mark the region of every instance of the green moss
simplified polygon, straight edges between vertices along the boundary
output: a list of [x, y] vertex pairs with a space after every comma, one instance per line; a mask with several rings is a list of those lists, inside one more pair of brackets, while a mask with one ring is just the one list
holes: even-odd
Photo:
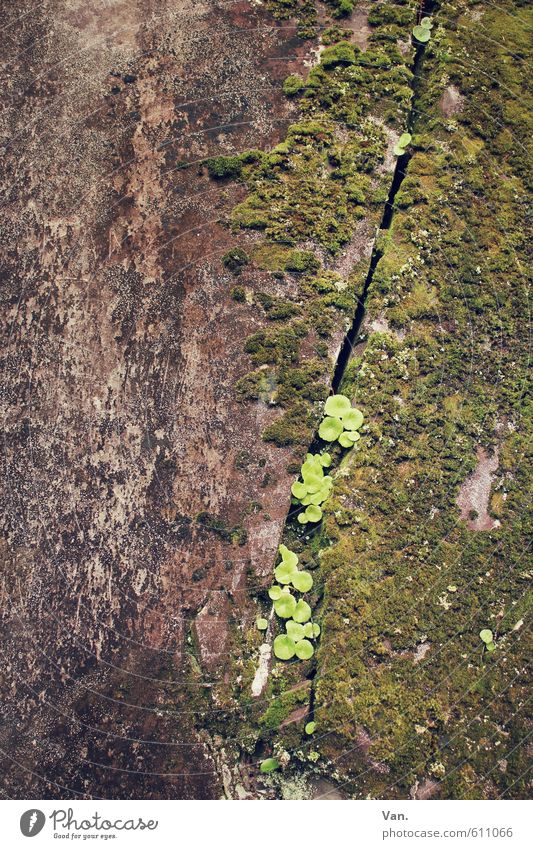
[[285, 269], [290, 272], [305, 273], [317, 271], [321, 264], [312, 251], [294, 250], [289, 252], [285, 262]]
[[223, 255], [222, 259], [223, 265], [234, 274], [239, 274], [242, 270], [250, 261], [247, 252], [238, 247], [234, 247]]
[[[438, 6], [439, 21], [426, 51], [416, 92], [412, 151], [389, 233], [379, 238], [381, 256], [368, 294], [364, 344], [345, 373], [342, 391], [367, 412], [365, 436], [338, 473], [320, 532], [307, 541], [290, 524], [287, 531], [306, 567], [320, 566], [322, 641], [316, 657], [314, 712], [322, 734], [313, 743], [317, 770], [332, 757], [341, 777], [358, 797], [408, 798], [416, 784], [434, 777], [443, 798], [526, 796], [524, 753], [527, 655], [522, 633], [530, 599], [525, 591], [531, 576], [521, 557], [528, 519], [522, 503], [528, 483], [526, 420], [523, 406], [527, 302], [521, 274], [526, 265], [526, 233], [521, 220], [526, 196], [528, 117], [521, 101], [525, 87], [524, 62], [510, 61], [500, 33], [508, 31], [519, 56], [524, 49], [524, 27], [515, 4], [483, 10], [483, 26], [473, 20], [470, 5], [456, 1]], [[298, 287], [299, 320], [287, 316], [248, 339], [247, 349], [255, 366], [243, 395], [283, 405], [285, 413], [266, 430], [265, 438], [301, 452], [310, 445], [326, 380], [320, 360], [312, 361], [316, 337], [341, 327], [369, 264], [364, 262], [346, 280], [322, 267], [288, 270], [287, 258], [311, 241], [322, 249], [326, 266], [354, 236], [361, 215], [372, 225], [378, 224], [391, 181], [380, 173], [388, 140], [382, 121], [403, 132], [412, 99], [411, 48], [402, 56], [397, 41], [407, 42], [417, 9], [410, 3], [383, 3], [371, 7], [372, 34], [365, 53], [349, 45], [327, 49], [299, 92], [300, 119], [273, 151], [242, 169], [250, 195], [233, 213], [233, 228], [260, 227], [267, 237], [257, 250], [265, 269]], [[501, 526], [476, 533], [458, 520], [457, 493], [466, 476], [476, 467], [476, 448], [498, 445], [500, 461], [490, 504]], [[309, 750], [300, 724], [282, 725], [296, 706], [284, 701], [290, 669], [268, 684], [275, 701], [262, 720], [260, 733], [290, 743], [292, 760], [307, 763]], [[445, 120], [438, 104], [447, 85], [456, 84], [464, 98], [461, 112]], [[487, 626], [495, 633], [496, 652], [481, 652], [478, 632]], [[290, 298], [257, 297], [266, 313]], [[290, 0], [277, 11], [299, 15], [304, 4]], [[494, 769], [494, 751], [507, 753], [505, 769]], [[339, 30], [330, 36], [333, 47], [346, 40]], [[360, 740], [366, 730], [370, 748], [363, 756]], [[379, 319], [381, 331], [372, 333], [370, 321]]]
[[[524, 793], [525, 752], [518, 743], [525, 734], [526, 715], [515, 706], [525, 704], [527, 652], [521, 631], [528, 602], [518, 570], [525, 518], [518, 495], [530, 487], [523, 451], [527, 438], [519, 385], [523, 379], [521, 330], [525, 308], [523, 281], [509, 275], [509, 254], [524, 266], [520, 172], [499, 142], [501, 129], [491, 136], [507, 95], [484, 85], [479, 66], [521, 90], [521, 68], [507, 61], [497, 39], [488, 51], [471, 17], [464, 16], [459, 31], [433, 35], [420, 86], [415, 140], [423, 139], [429, 126], [433, 155], [415, 149], [404, 183], [367, 301], [368, 318], [386, 319], [388, 330], [368, 334], [365, 350], [346, 372], [342, 392], [365, 401], [370, 427], [363, 445], [338, 478], [326, 510], [325, 530], [331, 546], [320, 557], [324, 577], [323, 642], [319, 649], [315, 713], [321, 728], [337, 728], [335, 736], [316, 743], [322, 757], [343, 758], [343, 772], [359, 774], [351, 789], [360, 797], [408, 798], [415, 783], [435, 778], [441, 798], [493, 798], [504, 792], [520, 799]], [[497, 442], [502, 460], [491, 503], [502, 525], [476, 533], [458, 521], [457, 492], [476, 464], [476, 447]], [[446, 136], [439, 105], [445, 78], [469, 94], [445, 155], [439, 141]], [[368, 755], [388, 770], [385, 779], [360, 765], [354, 728], [365, 728], [371, 741]], [[479, 631], [488, 627], [495, 634], [496, 651], [480, 651]], [[495, 751], [509, 753], [505, 771], [495, 768]], [[485, 11], [484, 20], [503, 26], [503, 12]], [[459, 3], [446, 4], [443, 18], [456, 17]], [[513, 432], [495, 428], [495, 422], [513, 420]], [[389, 15], [387, 6], [376, 7], [373, 20]], [[516, 138], [524, 142], [528, 135], [513, 122]]]
[[273, 321], [281, 321], [289, 319], [301, 314], [301, 308], [291, 301], [279, 298], [263, 293], [259, 293], [256, 298], [263, 308], [268, 318]]
[[234, 286], [231, 291], [231, 295], [234, 300], [240, 303], [244, 303], [246, 300], [246, 290], [241, 286]]
[[242, 162], [239, 156], [218, 156], [206, 160], [205, 163], [208, 170], [209, 176], [215, 179], [234, 178], [240, 176], [242, 171]]
[[322, 53], [320, 58], [322, 67], [329, 70], [338, 66], [346, 66], [355, 64], [356, 60], [356, 51], [359, 48], [347, 41], [341, 41], [325, 49]]
[[291, 445], [300, 446], [307, 446], [311, 440], [315, 423], [314, 419], [307, 405], [300, 401], [297, 402], [275, 422], [267, 427], [263, 434], [263, 439], [268, 442], [272, 442], [279, 447]]
[[298, 75], [289, 75], [285, 80], [283, 84], [283, 91], [285, 95], [289, 97], [293, 97], [302, 92], [305, 88], [305, 84], [302, 78]]
[[308, 329], [304, 322], [294, 320], [290, 325], [278, 328], [259, 331], [247, 338], [245, 345], [245, 351], [251, 355], [252, 362], [257, 365], [272, 364], [288, 364], [297, 362], [301, 340], [308, 333]]
[[[342, 391], [368, 412], [365, 437], [337, 477], [320, 533], [305, 541], [290, 525], [286, 533], [297, 546], [301, 564], [320, 565], [322, 642], [317, 654], [314, 707], [321, 734], [313, 743], [317, 770], [331, 759], [356, 797], [408, 798], [417, 782], [435, 778], [442, 798], [491, 798], [502, 794], [526, 796], [524, 751], [527, 653], [522, 635], [531, 599], [525, 590], [531, 577], [522, 559], [522, 539], [527, 530], [522, 496], [529, 485], [523, 394], [527, 304], [521, 274], [525, 266], [526, 233], [521, 221], [526, 193], [528, 118], [519, 101], [525, 88], [524, 63], [509, 60], [501, 36], [508, 24], [517, 54], [524, 50], [524, 28], [513, 4], [484, 10], [481, 28], [465, 2], [442, 3], [425, 58], [416, 94], [412, 152], [405, 179], [396, 198], [391, 231], [379, 238], [381, 256], [368, 293], [365, 344], [346, 371]], [[408, 40], [416, 8], [411, 3], [386, 3], [371, 7], [372, 35], [365, 53], [342, 46], [311, 70], [297, 101], [304, 118], [289, 131], [285, 141], [243, 175], [250, 191], [249, 221], [260, 221], [268, 239], [263, 245], [265, 268], [278, 275], [297, 273], [299, 319], [308, 334], [294, 339], [291, 316], [285, 318], [288, 337], [267, 331], [251, 343], [250, 356], [268, 367], [254, 371], [254, 380], [267, 381], [267, 397], [252, 388], [249, 395], [283, 405], [286, 412], [264, 434], [278, 444], [307, 448], [317, 422], [317, 401], [325, 387], [319, 358], [307, 368], [317, 333], [325, 337], [353, 312], [355, 293], [368, 268], [364, 261], [347, 282], [321, 267], [287, 271], [287, 257], [311, 240], [332, 257], [353, 237], [359, 216], [378, 222], [390, 182], [379, 174], [387, 143], [380, 120], [403, 132], [412, 96], [411, 57], [399, 54], [397, 39]], [[477, 533], [458, 520], [456, 497], [463, 480], [475, 469], [477, 445], [490, 449], [498, 442], [500, 462], [489, 506], [501, 526]], [[308, 763], [309, 746], [298, 723], [290, 730], [283, 724], [295, 706], [283, 703], [283, 684], [273, 681], [274, 707], [259, 732], [290, 743], [292, 759]], [[453, 83], [464, 97], [461, 112], [445, 120], [439, 106], [444, 88]], [[497, 650], [483, 653], [478, 632], [487, 626], [494, 633]], [[509, 753], [504, 770], [495, 768], [494, 751]], [[364, 758], [359, 745], [363, 729], [371, 742]], [[332, 45], [347, 40], [339, 29], [330, 35]], [[373, 319], [380, 319], [381, 332], [369, 330]], [[234, 227], [248, 226], [237, 211]], [[262, 298], [265, 312], [277, 302]]]

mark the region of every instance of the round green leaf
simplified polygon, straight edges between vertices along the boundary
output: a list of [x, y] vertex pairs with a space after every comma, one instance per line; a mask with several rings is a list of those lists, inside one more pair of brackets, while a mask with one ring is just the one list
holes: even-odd
[[495, 650], [496, 649], [496, 645], [495, 643], [491, 641], [492, 642], [487, 643], [486, 646], [488, 652], [491, 652]]
[[309, 622], [308, 622], [302, 627], [304, 628], [304, 632], [303, 636], [307, 637], [308, 638], [312, 638], [313, 636], [313, 623]]
[[285, 545], [281, 544], [278, 549], [281, 556], [283, 562], [289, 566], [296, 568], [298, 561], [298, 557], [296, 553], [288, 549]]
[[307, 507], [305, 512], [307, 520], [313, 522], [317, 522], [321, 520], [323, 513], [321, 507], [312, 504]]
[[487, 629], [482, 629], [479, 634], [479, 635], [481, 639], [485, 644], [490, 644], [493, 640], [493, 634], [491, 630]]
[[313, 494], [317, 492], [322, 488], [324, 479], [323, 475], [314, 475], [309, 477], [306, 483], [308, 494]]
[[291, 489], [292, 494], [296, 498], [300, 500], [307, 495], [307, 488], [306, 484], [300, 482], [296, 482], [292, 484]]
[[293, 615], [296, 609], [297, 605], [295, 598], [289, 593], [283, 593], [274, 603], [274, 610], [279, 617], [285, 619], [290, 619]]
[[424, 43], [428, 42], [431, 34], [429, 28], [418, 25], [413, 28], [412, 33], [413, 35], [419, 42]]
[[295, 606], [293, 610], [292, 617], [294, 621], [302, 624], [307, 622], [311, 617], [312, 612], [309, 604], [302, 599], [300, 599]]
[[324, 453], [319, 455], [321, 464], [322, 466], [327, 468], [331, 465], [332, 461], [332, 457], [331, 456], [328, 452], [324, 452]]
[[304, 660], [306, 660], [312, 657], [314, 653], [314, 649], [312, 644], [308, 640], [304, 639], [296, 643], [295, 651], [298, 658]]
[[292, 584], [297, 591], [301, 592], [308, 592], [312, 588], [313, 584], [313, 579], [310, 573], [305, 571], [294, 573], [292, 580]]
[[280, 587], [276, 585], [274, 585], [269, 588], [268, 593], [270, 599], [274, 601], [278, 599], [282, 595], [282, 591]]
[[308, 497], [307, 505], [311, 504], [314, 505], [320, 505], [326, 500], [329, 495], [329, 489], [324, 488], [316, 493]]
[[343, 429], [343, 425], [339, 418], [327, 417], [320, 424], [318, 433], [321, 439], [328, 442], [332, 442], [336, 440]]
[[344, 432], [339, 436], [338, 441], [341, 446], [345, 448], [349, 448], [353, 447], [354, 442], [349, 437], [347, 432]]
[[317, 638], [320, 634], [321, 633], [321, 629], [319, 625], [317, 623], [313, 623], [313, 638]]
[[345, 431], [344, 434], [349, 440], [353, 443], [357, 441], [361, 438], [359, 432], [357, 431]]
[[301, 640], [305, 636], [304, 631], [304, 627], [302, 624], [298, 623], [293, 620], [286, 621], [286, 631], [288, 636], [296, 642]]
[[323, 476], [323, 471], [322, 464], [314, 458], [313, 459], [309, 459], [304, 462], [301, 467], [301, 474], [303, 479], [306, 484], [310, 477]]
[[308, 735], [312, 735], [316, 729], [316, 722], [312, 721], [309, 721], [305, 726], [305, 733]]
[[423, 28], [431, 29], [433, 25], [432, 20], [430, 17], [423, 17], [420, 22], [420, 26], [425, 27]]
[[307, 524], [309, 520], [308, 519], [306, 515], [306, 511], [302, 511], [304, 512], [299, 513], [297, 517], [297, 521], [301, 524]]
[[362, 413], [359, 409], [355, 408], [351, 408], [342, 418], [342, 423], [345, 430], [351, 431], [355, 431], [359, 429], [363, 423], [364, 417]]
[[284, 562], [281, 562], [275, 569], [275, 577], [278, 582], [282, 584], [290, 584], [292, 581], [292, 576], [297, 570], [295, 566], [291, 566]]
[[396, 144], [393, 148], [393, 153], [394, 155], [399, 157], [404, 155], [406, 151], [405, 150], [405, 149]]
[[277, 658], [283, 660], [290, 660], [295, 654], [296, 645], [293, 639], [286, 634], [281, 634], [276, 637], [273, 644], [274, 653]]
[[340, 417], [351, 408], [351, 401], [345, 396], [340, 394], [329, 396], [326, 401], [324, 409], [326, 416]]
[[405, 147], [410, 144], [410, 143], [412, 139], [412, 135], [408, 132], [403, 132], [405, 133], [402, 133], [399, 139], [397, 144], [401, 147]]
[[267, 630], [268, 626], [268, 622], [265, 618], [259, 617], [256, 621], [256, 625], [257, 629], [263, 631]]
[[268, 773], [278, 769], [281, 766], [278, 760], [274, 758], [269, 758], [262, 761], [260, 765], [260, 773]]

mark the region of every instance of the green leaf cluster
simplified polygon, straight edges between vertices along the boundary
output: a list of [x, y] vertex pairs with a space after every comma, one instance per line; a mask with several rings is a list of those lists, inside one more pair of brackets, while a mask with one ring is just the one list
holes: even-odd
[[426, 43], [430, 40], [432, 24], [431, 18], [427, 17], [423, 17], [418, 25], [413, 28], [412, 33], [414, 37], [418, 42], [422, 43]]
[[281, 660], [290, 660], [295, 656], [306, 661], [314, 655], [314, 647], [310, 641], [316, 639], [320, 633], [320, 628], [318, 624], [311, 622], [312, 611], [310, 605], [302, 598], [298, 599], [292, 594], [291, 589], [301, 593], [309, 592], [313, 585], [313, 579], [310, 573], [298, 569], [298, 555], [282, 544], [278, 547], [282, 559], [275, 570], [275, 576], [279, 584], [271, 586], [268, 593], [273, 602], [274, 610], [279, 618], [285, 620], [285, 632], [276, 636], [273, 646], [275, 656]]
[[332, 477], [324, 473], [324, 469], [331, 465], [332, 459], [329, 453], [324, 452], [320, 454], [307, 454], [306, 459], [302, 465], [300, 471], [301, 480], [295, 482], [290, 489], [295, 501], [307, 509], [298, 515], [298, 521], [302, 524], [319, 521], [322, 517], [322, 510], [320, 506], [328, 497], [333, 483]]
[[401, 134], [401, 135], [396, 145], [394, 146], [393, 151], [394, 155], [400, 157], [405, 153], [407, 146], [411, 143], [412, 137], [409, 132], [405, 132]]
[[329, 397], [326, 402], [324, 410], [325, 414], [318, 431], [320, 438], [328, 442], [338, 441], [343, 448], [351, 448], [360, 438], [359, 430], [363, 423], [364, 417], [360, 410], [352, 407], [350, 401], [346, 396], [338, 394]]
[[494, 651], [496, 647], [494, 640], [493, 633], [490, 629], [482, 629], [479, 635], [486, 648], [488, 652]]

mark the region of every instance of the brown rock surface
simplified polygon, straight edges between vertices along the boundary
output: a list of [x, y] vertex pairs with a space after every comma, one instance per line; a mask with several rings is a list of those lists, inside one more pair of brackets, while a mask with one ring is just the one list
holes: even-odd
[[[245, 590], [268, 574], [288, 504], [287, 452], [262, 443], [258, 437], [272, 414], [237, 405], [232, 384], [250, 368], [242, 344], [260, 320], [230, 299], [232, 280], [219, 258], [235, 241], [221, 222], [242, 190], [235, 184], [216, 184], [196, 168], [178, 167], [211, 154], [268, 146], [280, 138], [292, 108], [280, 94], [280, 80], [301, 66], [306, 51], [290, 25], [279, 26], [261, 6], [237, 2], [46, 0], [30, 9], [17, 0], [10, 6], [2, 48], [6, 91], [1, 128], [5, 170], [2, 185], [2, 410], [4, 433], [2, 581], [1, 586], [4, 708], [1, 729], [3, 792], [10, 797], [217, 797], [223, 792], [212, 760], [195, 730], [194, 701], [186, 684], [193, 641], [209, 675], [194, 684], [206, 688], [224, 667], [229, 617], [237, 623], [255, 616]], [[266, 464], [274, 482], [261, 487]], [[240, 529], [232, 542], [225, 530]], [[217, 618], [216, 635], [208, 620]]]

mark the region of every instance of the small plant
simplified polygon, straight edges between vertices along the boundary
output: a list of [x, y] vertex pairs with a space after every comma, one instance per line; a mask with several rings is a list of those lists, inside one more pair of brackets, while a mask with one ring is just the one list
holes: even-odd
[[289, 593], [282, 592], [279, 598], [274, 603], [274, 610], [279, 617], [285, 619], [290, 619], [294, 614], [297, 607], [296, 599]]
[[275, 570], [275, 578], [282, 584], [290, 584], [292, 581], [292, 576], [297, 572], [298, 556], [283, 544], [279, 546], [279, 553], [281, 554], [282, 560]]
[[308, 603], [301, 599], [297, 602], [293, 611], [292, 616], [295, 622], [303, 624], [307, 622], [311, 618], [312, 612], [310, 607]]
[[359, 428], [363, 425], [364, 417], [360, 410], [352, 408], [350, 400], [345, 395], [333, 395], [327, 399], [324, 409], [325, 416], [320, 425], [318, 433], [323, 440], [329, 442], [338, 441], [342, 447], [350, 448], [360, 439]]
[[479, 634], [480, 637], [486, 648], [488, 652], [494, 651], [496, 647], [494, 640], [493, 633], [490, 629], [482, 629]]
[[305, 726], [305, 733], [308, 735], [312, 735], [316, 729], [316, 722], [312, 721], [309, 721]]
[[[313, 587], [313, 576], [308, 572], [298, 570], [298, 555], [283, 544], [278, 547], [282, 560], [275, 569], [276, 578], [280, 583], [269, 587], [268, 594], [273, 603], [274, 610], [279, 618], [285, 620], [285, 632], [275, 637], [273, 645], [274, 655], [281, 660], [289, 660], [295, 656], [305, 661], [313, 656], [314, 648], [310, 640], [316, 639], [321, 632], [318, 624], [310, 622], [312, 613], [310, 605], [301, 598], [297, 600], [291, 592], [291, 585], [297, 592], [306, 593]], [[259, 630], [266, 630], [268, 623], [266, 619], [260, 618], [255, 622]]]
[[289, 660], [295, 655], [296, 649], [296, 644], [294, 640], [286, 634], [279, 634], [274, 640], [273, 647], [275, 656], [279, 659], [284, 660]]
[[401, 133], [401, 135], [393, 149], [394, 155], [399, 157], [405, 154], [406, 150], [412, 139], [412, 135], [408, 132]]
[[430, 40], [432, 24], [431, 18], [427, 17], [423, 17], [418, 25], [413, 28], [412, 33], [414, 37], [418, 42], [422, 43], [426, 43]]
[[263, 631], [267, 630], [268, 626], [268, 622], [265, 618], [261, 617], [258, 617], [256, 621], [256, 626], [258, 630]]
[[305, 524], [309, 522], [313, 522], [314, 523], [318, 522], [322, 519], [323, 513], [322, 508], [317, 505], [309, 505], [304, 512], [300, 513], [297, 518], [300, 524]]
[[313, 656], [314, 652], [314, 648], [310, 641], [303, 639], [296, 643], [295, 648], [296, 656], [300, 659], [305, 660], [309, 659]]
[[260, 773], [269, 773], [278, 769], [279, 769], [280, 765], [279, 761], [274, 758], [267, 758], [261, 762], [260, 769]]
[[293, 620], [291, 620], [286, 623], [286, 629], [288, 636], [296, 642], [304, 638], [305, 634], [304, 627], [302, 624], [298, 623]]
[[313, 578], [309, 572], [301, 571], [303, 572], [297, 572], [293, 575], [291, 583], [296, 590], [303, 593], [308, 592], [312, 588], [313, 584]]
[[291, 490], [294, 499], [307, 509], [298, 515], [298, 521], [302, 524], [319, 521], [322, 517], [322, 511], [319, 505], [325, 501], [330, 493], [333, 482], [331, 476], [324, 474], [324, 469], [331, 465], [331, 456], [327, 453], [322, 454], [309, 454], [299, 470], [303, 481], [297, 481], [292, 485]]

